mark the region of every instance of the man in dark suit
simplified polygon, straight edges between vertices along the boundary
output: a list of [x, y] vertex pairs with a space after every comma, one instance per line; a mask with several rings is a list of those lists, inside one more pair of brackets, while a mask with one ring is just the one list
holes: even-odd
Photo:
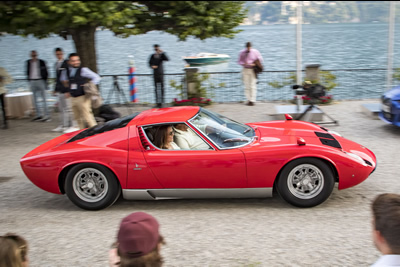
[[[45, 61], [38, 59], [38, 54], [35, 50], [31, 50], [31, 59], [26, 61], [26, 74], [29, 81], [31, 90], [33, 94], [34, 104], [36, 111], [36, 116], [32, 121], [40, 121], [47, 122], [52, 120], [50, 118], [46, 100], [46, 93], [48, 73], [47, 68]], [[39, 105], [38, 99], [40, 96], [42, 99], [42, 110]]]
[[154, 47], [155, 53], [150, 56], [149, 63], [150, 67], [154, 70], [153, 71], [155, 90], [155, 95], [157, 106], [158, 108], [162, 107], [162, 103], [164, 102], [164, 78], [163, 61], [167, 61], [169, 60], [165, 53], [160, 49], [159, 45], [155, 44]]

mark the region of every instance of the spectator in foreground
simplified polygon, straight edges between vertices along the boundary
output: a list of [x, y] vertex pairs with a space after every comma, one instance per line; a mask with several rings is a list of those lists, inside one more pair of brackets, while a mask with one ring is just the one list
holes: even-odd
[[144, 212], [135, 212], [122, 219], [118, 233], [117, 240], [113, 245], [109, 253], [109, 260], [110, 266], [133, 267], [157, 267], [162, 266], [163, 262], [160, 252], [161, 245], [164, 244], [163, 238], [159, 233], [159, 224], [154, 217]]
[[25, 239], [18, 235], [10, 233], [5, 234], [7, 235], [0, 236], [0, 267], [25, 267], [29, 266], [29, 263], [27, 255], [28, 247], [27, 241]]
[[382, 194], [375, 198], [372, 204], [373, 220], [373, 240], [378, 250], [383, 254], [371, 267], [386, 266], [400, 266], [400, 195], [396, 194], [387, 194]]

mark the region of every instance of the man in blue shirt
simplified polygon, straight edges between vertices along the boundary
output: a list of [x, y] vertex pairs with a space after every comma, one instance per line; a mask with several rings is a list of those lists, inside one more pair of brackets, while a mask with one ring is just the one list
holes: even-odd
[[76, 53], [71, 53], [69, 56], [68, 68], [62, 72], [60, 79], [63, 83], [65, 87], [69, 88], [69, 92], [66, 93], [67, 97], [71, 97], [72, 111], [73, 109], [74, 117], [78, 124], [80, 129], [86, 128], [86, 123], [90, 127], [94, 127], [97, 123], [94, 117], [92, 110], [90, 97], [86, 96], [83, 86], [89, 80], [93, 83], [97, 85], [101, 79], [101, 77], [86, 67], [81, 67], [81, 63], [79, 55]]

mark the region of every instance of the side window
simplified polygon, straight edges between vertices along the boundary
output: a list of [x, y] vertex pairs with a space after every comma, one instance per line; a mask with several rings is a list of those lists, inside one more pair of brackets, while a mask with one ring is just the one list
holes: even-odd
[[174, 136], [175, 132], [173, 129], [173, 125], [171, 124], [157, 124], [159, 125], [155, 125], [147, 126], [143, 127], [145, 135], [146, 135], [148, 140], [152, 143], [153, 146], [159, 149], [166, 150], [178, 150], [182, 149], [174, 142]]
[[174, 125], [174, 141], [181, 149], [188, 150], [210, 150], [214, 149], [209, 145], [195, 132], [186, 124], [184, 123], [179, 123]]

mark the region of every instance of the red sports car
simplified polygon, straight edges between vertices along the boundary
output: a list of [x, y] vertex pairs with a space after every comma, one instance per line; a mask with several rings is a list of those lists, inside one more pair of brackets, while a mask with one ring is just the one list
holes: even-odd
[[[125, 199], [150, 200], [181, 198], [260, 198], [271, 197], [274, 189], [290, 204], [301, 207], [310, 207], [318, 205], [325, 201], [330, 195], [336, 181], [340, 190], [357, 185], [363, 181], [376, 169], [376, 158], [372, 151], [329, 130], [312, 123], [293, 120], [288, 115], [287, 120], [242, 124], [201, 107], [171, 107], [169, 108], [153, 109], [116, 119], [88, 129], [62, 135], [41, 145], [24, 156], [20, 161], [24, 173], [35, 185], [51, 193], [66, 194], [72, 202], [81, 208], [91, 210], [103, 209], [113, 204], [119, 197], [121, 193]], [[182, 146], [175, 149], [160, 149], [156, 133], [161, 127], [173, 129], [177, 138], [179, 125], [183, 126], [197, 142], [197, 147]]]

